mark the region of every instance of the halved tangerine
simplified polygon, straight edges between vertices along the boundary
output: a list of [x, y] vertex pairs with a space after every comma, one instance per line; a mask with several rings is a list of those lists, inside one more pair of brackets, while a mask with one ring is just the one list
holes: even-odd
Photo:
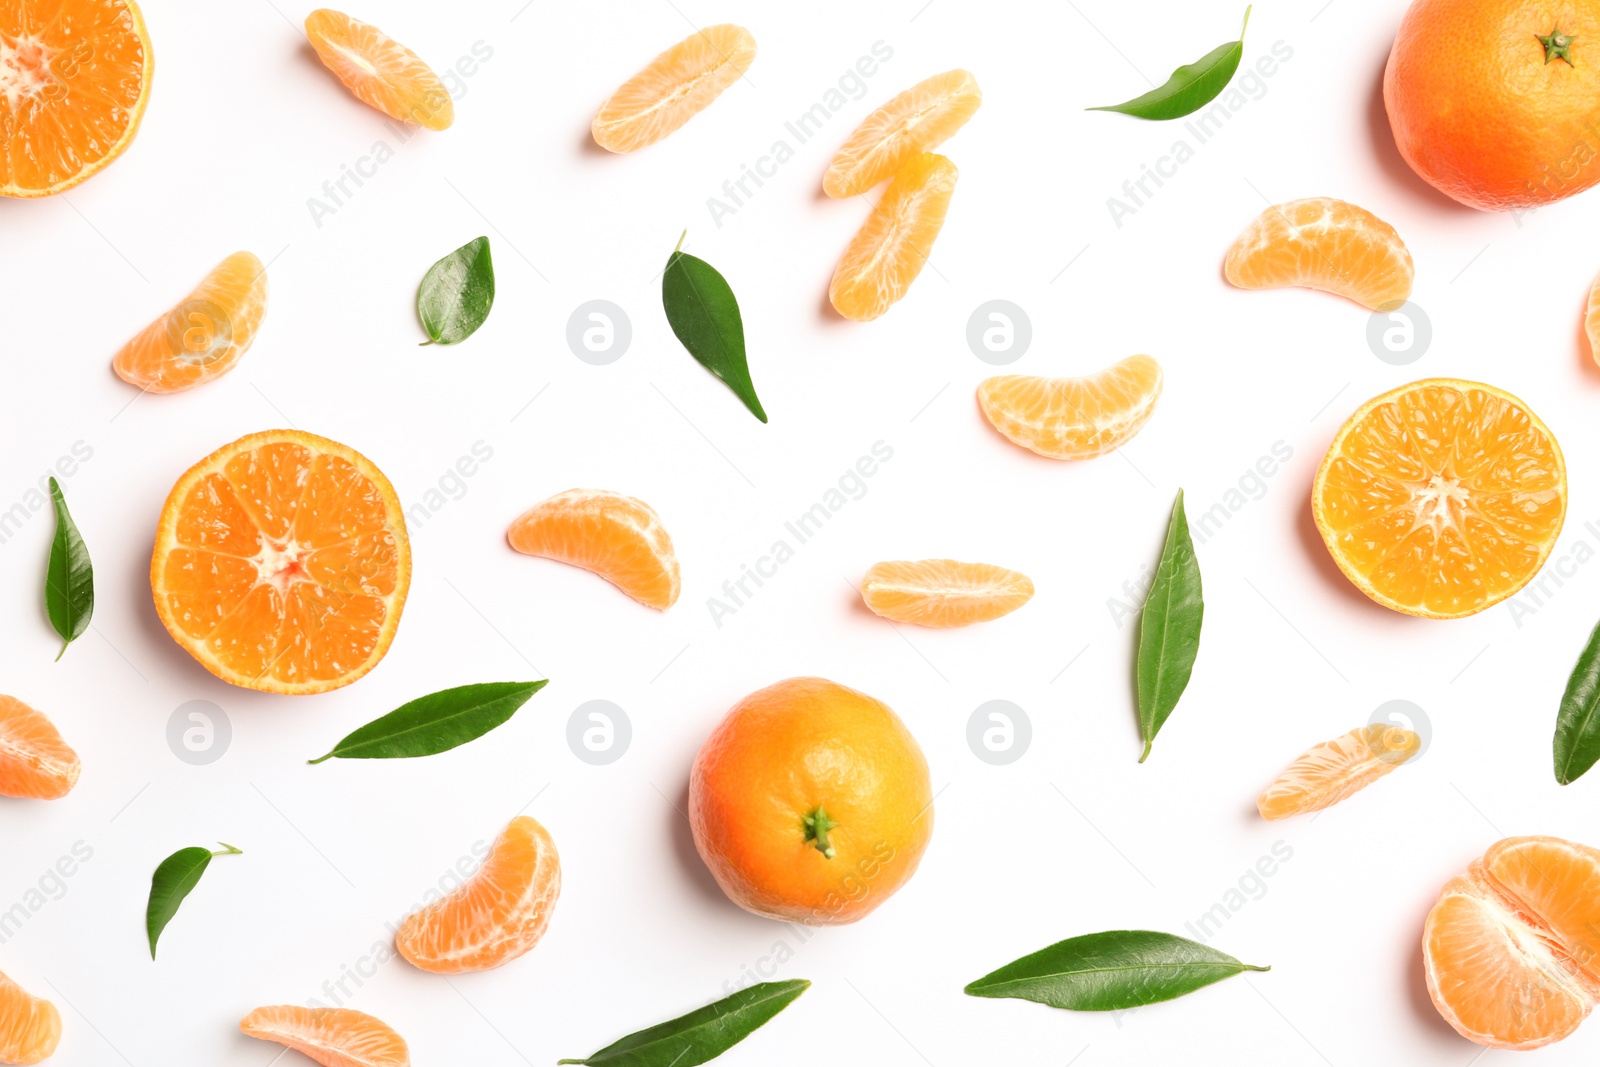
[[624, 83], [603, 103], [592, 122], [591, 133], [595, 143], [613, 153], [628, 153], [655, 143], [680, 128], [743, 76], [755, 59], [756, 43], [749, 31], [737, 25], [721, 24], [702, 28], [658, 55], [637, 74]]
[[113, 367], [120, 378], [148, 392], [169, 393], [190, 389], [227, 374], [250, 347], [265, 315], [268, 285], [265, 267], [251, 252], [236, 252], [219, 263], [190, 294], [126, 343], [114, 358]]
[[873, 564], [860, 584], [863, 600], [874, 613], [892, 620], [935, 628], [951, 628], [996, 619], [1020, 608], [1035, 594], [1032, 580], [1019, 572], [991, 564], [962, 562], [948, 559], [933, 559], [918, 561], [889, 561]]
[[241, 1031], [251, 1037], [281, 1044], [302, 1054], [325, 1067], [410, 1067], [409, 1047], [398, 1033], [382, 1021], [368, 1014], [348, 1008], [315, 1008], [284, 1005], [256, 1008], [240, 1022]]
[[655, 510], [643, 501], [606, 490], [571, 489], [543, 501], [518, 517], [508, 530], [508, 542], [516, 551], [559, 561], [594, 572], [638, 602], [664, 611], [675, 603], [681, 590], [680, 572], [672, 541]]
[[56, 1052], [62, 1032], [62, 1022], [59, 1012], [50, 1001], [29, 994], [4, 974], [0, 972], [0, 1063], [24, 1065], [39, 1063]]
[[64, 740], [48, 718], [16, 698], [0, 695], [0, 795], [18, 798], [57, 799], [66, 795], [78, 781], [81, 765], [77, 754]]
[[307, 38], [323, 63], [358, 99], [392, 118], [438, 131], [448, 128], [454, 120], [453, 100], [438, 76], [420, 57], [382, 32], [378, 28], [332, 9], [317, 9], [304, 20]]
[[1162, 389], [1163, 375], [1159, 363], [1148, 355], [1134, 355], [1093, 374], [1072, 379], [1014, 375], [992, 377], [979, 384], [977, 394], [981, 410], [995, 429], [1009, 440], [1040, 455], [1056, 459], [1088, 459], [1116, 449], [1136, 435], [1153, 414]]
[[909, 158], [894, 175], [881, 199], [848, 245], [834, 273], [829, 289], [829, 300], [842, 317], [866, 322], [880, 316], [903, 297], [928, 261], [934, 243], [943, 226], [958, 178], [957, 168], [945, 157], [932, 153], [922, 153]]
[[1230, 248], [1225, 259], [1225, 276], [1231, 284], [1243, 288], [1309, 287], [1343, 296], [1373, 310], [1392, 310], [1407, 302], [1415, 276], [1411, 254], [1393, 227], [1362, 207], [1332, 198], [1308, 198], [1269, 207], [1249, 225]]
[[1420, 751], [1421, 737], [1411, 730], [1383, 723], [1375, 723], [1353, 730], [1338, 738], [1318, 744], [1295, 760], [1257, 799], [1258, 810], [1264, 819], [1273, 820], [1327, 808], [1343, 800], [1396, 769]]
[[868, 116], [841, 146], [824, 175], [823, 187], [828, 197], [843, 198], [863, 193], [895, 174], [906, 161], [917, 154], [937, 148], [967, 122], [982, 103], [982, 93], [971, 73], [958, 69], [935, 75], [899, 94]]

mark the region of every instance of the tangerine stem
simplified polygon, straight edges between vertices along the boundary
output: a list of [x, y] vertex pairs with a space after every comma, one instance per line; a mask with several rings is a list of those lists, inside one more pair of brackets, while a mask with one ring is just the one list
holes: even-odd
[[827, 859], [835, 858], [836, 850], [829, 840], [829, 832], [840, 825], [827, 816], [823, 806], [819, 805], [814, 811], [804, 816], [802, 820], [805, 828], [805, 840], [812, 843]]
[[678, 254], [681, 250], [682, 245], [686, 237], [687, 231], [686, 227], [680, 235], [680, 238], [674, 250], [674, 255]]
[[218, 843], [224, 846], [224, 851], [212, 851], [210, 855], [214, 857], [226, 855], [242, 855], [243, 851], [227, 843], [218, 841]]

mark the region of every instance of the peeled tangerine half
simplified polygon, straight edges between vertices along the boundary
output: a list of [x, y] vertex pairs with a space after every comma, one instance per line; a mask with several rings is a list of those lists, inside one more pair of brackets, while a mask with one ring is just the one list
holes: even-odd
[[508, 531], [508, 542], [516, 551], [559, 561], [594, 572], [640, 603], [665, 611], [677, 601], [681, 587], [679, 566], [671, 540], [655, 511], [643, 501], [607, 490], [571, 489], [539, 503], [515, 520]]
[[46, 716], [13, 697], [0, 695], [0, 795], [17, 798], [57, 799], [66, 795], [78, 782], [81, 766], [77, 753], [66, 744], [57, 730]]
[[354, 1009], [287, 1006], [270, 1006], [255, 1009], [240, 1022], [241, 1031], [252, 1037], [281, 1044], [297, 1051], [324, 1067], [410, 1067], [409, 1047], [399, 1034], [380, 1020]]
[[458, 889], [407, 917], [395, 937], [397, 951], [417, 968], [434, 973], [454, 973], [494, 969], [526, 953], [543, 937], [560, 891], [561, 875], [559, 857], [548, 831], [531, 817], [519, 816], [498, 836], [481, 868]]
[[1333, 198], [1316, 198], [1293, 201], [1267, 208], [1239, 235], [1225, 258], [1225, 276], [1231, 284], [1243, 288], [1309, 287], [1344, 296], [1372, 310], [1391, 310], [1404, 304], [1411, 293], [1415, 273], [1411, 256], [1395, 229], [1364, 208]]
[[190, 389], [219, 378], [230, 371], [252, 344], [266, 312], [268, 283], [264, 264], [251, 252], [236, 252], [219, 263], [188, 296], [126, 343], [114, 358], [113, 367], [119, 377], [144, 391], [169, 394]]
[[730, 23], [702, 28], [654, 58], [645, 68], [624, 83], [602, 105], [591, 124], [592, 139], [601, 147], [616, 153], [633, 152], [663, 139], [689, 121], [744, 75], [756, 56], [756, 42], [748, 30]]
[[947, 158], [930, 152], [911, 156], [895, 174], [885, 192], [844, 252], [831, 281], [829, 296], [833, 307], [845, 318], [866, 322], [880, 316], [903, 297], [926, 263], [943, 225], [958, 177], [957, 168]]
[[898, 95], [868, 116], [843, 144], [825, 173], [822, 186], [829, 197], [844, 198], [865, 192], [891, 176], [912, 156], [938, 147], [962, 127], [979, 108], [983, 97], [975, 79], [968, 71], [957, 69], [930, 77]]
[[1417, 381], [1378, 396], [1360, 407], [1340, 428], [1318, 470], [1312, 489], [1312, 514], [1332, 557], [1350, 581], [1375, 602], [1404, 613], [1435, 618], [1455, 618], [1474, 614], [1513, 595], [1535, 576], [1554, 546], [1563, 524], [1567, 501], [1567, 480], [1561, 449], [1548, 428], [1520, 399], [1482, 383], [1443, 378]]
[[1091, 375], [1074, 378], [1050, 378], [1016, 375], [992, 377], [979, 384], [977, 398], [985, 417], [1007, 439], [1040, 455], [1060, 460], [1093, 458], [1121, 446], [1136, 434], [1152, 416], [1162, 388], [1163, 376], [1159, 363], [1148, 355], [1134, 355]]
[[873, 565], [862, 580], [861, 591], [865, 603], [875, 613], [891, 620], [936, 628], [953, 628], [996, 619], [1018, 609], [1034, 595], [1034, 585], [1026, 575], [1000, 566], [943, 559], [915, 561], [885, 561]]
[[1482, 1046], [1523, 1051], [1550, 1044], [1571, 1034], [1590, 1012], [1600, 994], [1600, 850], [1552, 837], [1512, 837], [1497, 842], [1463, 874], [1448, 882], [1427, 918], [1422, 940], [1426, 985], [1439, 1012], [1462, 1036]]
[[1412, 730], [1377, 722], [1354, 730], [1338, 738], [1317, 745], [1294, 761], [1258, 798], [1258, 810], [1264, 819], [1273, 820], [1323, 809], [1334, 805], [1386, 775], [1414, 756], [1420, 749], [1420, 737]]
[[305, 26], [307, 38], [325, 66], [361, 101], [396, 120], [413, 123], [434, 131], [444, 130], [454, 122], [453, 98], [433, 70], [414, 53], [376, 28], [332, 9], [317, 9], [307, 16]]
[[62, 1024], [59, 1012], [51, 1002], [27, 993], [4, 974], [0, 974], [0, 1063], [24, 1065], [40, 1063], [54, 1053], [60, 1041]]

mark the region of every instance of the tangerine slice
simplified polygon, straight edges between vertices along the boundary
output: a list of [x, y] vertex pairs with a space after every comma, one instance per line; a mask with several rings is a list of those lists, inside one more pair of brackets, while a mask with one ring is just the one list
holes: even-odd
[[995, 565], [940, 559], [916, 561], [889, 561], [873, 564], [861, 582], [862, 599], [873, 612], [890, 620], [936, 628], [958, 627], [999, 618], [1023, 606], [1034, 594], [1034, 585], [1025, 574]]
[[1067, 460], [1093, 458], [1119, 447], [1135, 436], [1153, 414], [1164, 380], [1159, 363], [1148, 355], [1134, 355], [1091, 375], [1073, 378], [1050, 378], [1017, 375], [997, 376], [981, 382], [977, 394], [980, 407], [988, 421], [1007, 439], [1044, 457]]
[[60, 1041], [62, 1024], [59, 1012], [50, 1001], [30, 995], [4, 974], [0, 972], [0, 1063], [24, 1065], [39, 1063], [54, 1053]]
[[825, 172], [822, 188], [829, 197], [844, 198], [862, 193], [893, 175], [911, 156], [934, 149], [952, 136], [971, 118], [982, 102], [982, 95], [974, 76], [965, 70], [958, 69], [932, 76], [899, 94], [868, 116], [845, 141]]
[[1350, 581], [1374, 601], [1399, 612], [1434, 618], [1456, 618], [1474, 614], [1513, 595], [1535, 576], [1554, 546], [1563, 524], [1567, 500], [1567, 479], [1560, 446], [1545, 424], [1519, 399], [1490, 385], [1443, 378], [1417, 381], [1378, 396], [1360, 407], [1336, 433], [1311, 487], [1313, 516], [1332, 557]]
[[904, 296], [923, 268], [945, 219], [958, 177], [957, 168], [947, 158], [930, 152], [911, 156], [894, 175], [888, 187], [846, 249], [833, 275], [828, 296], [833, 306], [843, 317], [867, 322], [880, 316]]
[[653, 58], [646, 67], [619, 87], [601, 106], [591, 124], [591, 134], [596, 144], [614, 153], [629, 153], [656, 143], [680, 128], [743, 76], [756, 58], [756, 42], [748, 30], [731, 23], [702, 28]]
[[147, 105], [154, 63], [150, 40], [138, 6], [131, 0], [13, 0], [0, 6], [0, 101], [7, 105], [0, 108], [0, 196], [37, 197], [58, 193], [76, 186], [118, 158], [132, 143]]
[[79, 757], [65, 742], [47, 717], [16, 698], [0, 695], [0, 795], [19, 798], [57, 799], [66, 795], [76, 785], [81, 769]]
[[440, 79], [422, 59], [375, 27], [332, 9], [317, 9], [304, 20], [307, 37], [324, 65], [361, 101], [392, 118], [439, 132], [454, 123], [453, 100]]
[[541, 502], [517, 518], [508, 530], [508, 542], [516, 551], [573, 565], [597, 574], [640, 603], [665, 611], [677, 601], [681, 587], [680, 571], [673, 544], [656, 512], [642, 500], [603, 490], [571, 489]]
[[518, 816], [499, 834], [481, 868], [458, 889], [408, 916], [395, 936], [396, 949], [417, 968], [434, 973], [454, 973], [494, 969], [526, 953], [543, 937], [560, 890], [560, 860], [552, 839], [544, 827], [529, 816]]
[[1295, 760], [1257, 799], [1258, 810], [1264, 819], [1274, 820], [1327, 808], [1343, 800], [1388, 774], [1420, 751], [1420, 736], [1408, 729], [1377, 722], [1354, 730], [1338, 738], [1318, 744]]
[[256, 1008], [240, 1022], [240, 1029], [248, 1036], [281, 1044], [299, 1052], [324, 1067], [410, 1067], [409, 1047], [402, 1037], [386, 1024], [371, 1015], [347, 1008], [313, 1008], [285, 1005]]
[[211, 672], [231, 684], [274, 693], [311, 695], [350, 684], [370, 671], [385, 655], [397, 629], [409, 586], [412, 560], [400, 502], [387, 478], [368, 459], [345, 445], [297, 430], [274, 430], [245, 436], [208, 456], [178, 479], [162, 510], [151, 567], [151, 582], [157, 613], [175, 641]]
[[1600, 278], [1598, 278], [1591, 289], [1588, 300], [1585, 319], [1585, 331], [1590, 347], [1591, 359], [1600, 365]]
[[1225, 261], [1225, 276], [1231, 284], [1243, 288], [1309, 287], [1343, 296], [1373, 310], [1391, 310], [1404, 304], [1410, 295], [1415, 274], [1411, 255], [1393, 227], [1362, 207], [1332, 198], [1309, 198], [1269, 207], [1248, 226], [1229, 249]]
[[113, 367], [120, 378], [148, 392], [169, 393], [190, 389], [227, 374], [251, 346], [265, 313], [268, 287], [264, 264], [251, 252], [236, 252], [219, 263], [188, 296], [126, 343], [114, 358]]

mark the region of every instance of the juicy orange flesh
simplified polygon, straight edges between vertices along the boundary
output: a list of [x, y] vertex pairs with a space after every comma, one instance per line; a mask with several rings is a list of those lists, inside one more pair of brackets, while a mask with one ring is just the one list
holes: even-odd
[[1483, 859], [1483, 867], [1505, 896], [1517, 902], [1518, 910], [1538, 916], [1542, 927], [1561, 945], [1561, 956], [1593, 987], [1600, 986], [1600, 853], [1556, 840], [1533, 840], [1492, 846]]
[[1231, 284], [1245, 288], [1309, 287], [1341, 295], [1374, 310], [1400, 307], [1410, 295], [1414, 274], [1411, 255], [1392, 227], [1361, 207], [1331, 198], [1314, 198], [1269, 207], [1247, 227], [1227, 253], [1224, 273]]
[[454, 120], [453, 100], [437, 75], [414, 53], [369, 24], [329, 9], [317, 9], [306, 18], [306, 35], [322, 62], [358, 99], [394, 119], [413, 123], [435, 131], [448, 128]]
[[114, 371], [128, 383], [149, 391], [164, 393], [186, 390], [227, 373], [252, 344], [266, 310], [267, 282], [264, 265], [250, 252], [238, 252], [226, 258], [184, 299], [129, 341], [117, 354], [113, 363]]
[[756, 56], [756, 42], [748, 31], [736, 25], [722, 24], [702, 28], [653, 59], [645, 68], [622, 85], [603, 103], [591, 125], [594, 142], [614, 153], [632, 152], [665, 138], [710, 104], [746, 72]]
[[110, 0], [54, 0], [46, 3], [25, 1], [0, 5], [0, 194], [27, 195], [53, 191], [98, 168], [123, 149], [142, 112], [149, 58], [138, 17], [126, 4]]
[[1597, 279], [1589, 294], [1585, 320], [1585, 332], [1590, 348], [1591, 360], [1600, 365], [1600, 279]]
[[596, 573], [637, 601], [664, 611], [676, 602], [681, 588], [680, 570], [672, 543], [656, 512], [641, 500], [606, 491], [573, 489], [545, 500], [515, 520], [508, 533], [508, 540], [516, 551], [561, 561]]
[[1318, 516], [1331, 551], [1344, 569], [1400, 609], [1447, 616], [1468, 613], [1511, 595], [1535, 574], [1561, 528], [1565, 512], [1565, 476], [1555, 440], [1514, 399], [1467, 383], [1420, 383], [1371, 408], [1340, 433], [1319, 477]]
[[52, 1003], [29, 994], [4, 975], [0, 973], [0, 1063], [19, 1064], [36, 1064], [54, 1053], [59, 1043], [62, 1025], [59, 1013]]
[[77, 782], [81, 763], [75, 751], [66, 744], [52, 723], [41, 713], [10, 696], [0, 696], [0, 795], [20, 798], [55, 799], [67, 794]]
[[826, 195], [837, 198], [859, 195], [893, 175], [912, 156], [938, 147], [969, 120], [981, 104], [982, 96], [974, 76], [965, 70], [953, 70], [928, 78], [893, 98], [866, 118], [839, 150], [825, 174], [823, 184]]
[[874, 564], [860, 583], [864, 602], [877, 614], [896, 621], [932, 627], [955, 627], [998, 618], [1019, 608], [1033, 596], [1034, 585], [1026, 575], [995, 565], [939, 559], [918, 561], [891, 561]]
[[858, 321], [874, 320], [904, 296], [929, 259], [934, 242], [943, 226], [957, 180], [957, 169], [946, 157], [924, 152], [907, 160], [896, 174], [872, 212], [847, 247], [833, 275], [829, 294], [832, 305], [844, 317]]
[[285, 1005], [257, 1008], [241, 1021], [241, 1031], [252, 1037], [278, 1043], [300, 1052], [325, 1067], [408, 1067], [410, 1060], [407, 1044], [399, 1034], [380, 1020], [354, 1009], [332, 1008], [311, 1008]]
[[1093, 458], [1115, 449], [1133, 437], [1152, 416], [1164, 381], [1160, 365], [1147, 355], [1133, 355], [1093, 375], [1075, 378], [1049, 378], [1014, 375], [987, 378], [978, 388], [979, 405], [990, 422], [1004, 437], [1043, 456], [1060, 459]]
[[1411, 730], [1379, 723], [1355, 729], [1336, 739], [1319, 744], [1301, 756], [1258, 797], [1258, 810], [1265, 819], [1273, 820], [1332, 806], [1396, 769], [1420, 750], [1420, 737]]

